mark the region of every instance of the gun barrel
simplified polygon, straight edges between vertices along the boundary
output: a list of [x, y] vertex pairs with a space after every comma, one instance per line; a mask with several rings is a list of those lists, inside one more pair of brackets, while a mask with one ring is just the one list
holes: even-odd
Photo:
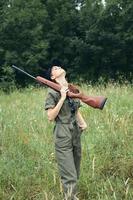
[[37, 80], [36, 79], [36, 78], [23, 70], [19, 68], [14, 65], [11, 66], [16, 69], [17, 69], [17, 70], [22, 72], [23, 73], [27, 75], [33, 79]]

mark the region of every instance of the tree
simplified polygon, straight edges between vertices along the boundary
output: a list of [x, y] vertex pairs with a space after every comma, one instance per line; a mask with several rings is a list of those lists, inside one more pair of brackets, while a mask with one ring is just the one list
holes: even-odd
[[[1, 38], [1, 45], [3, 57], [3, 61], [1, 61], [2, 68], [6, 66], [10, 66], [13, 64], [20, 66], [34, 74], [38, 71], [38, 61], [43, 57], [47, 57], [47, 55], [48, 41], [43, 38], [43, 28], [42, 23], [47, 20], [47, 12], [44, 5], [39, 1], [37, 0], [32, 1], [32, 0], [28, 1], [24, 0], [15, 0], [10, 2], [10, 6], [8, 6], [4, 7], [4, 13], [3, 22], [1, 26], [0, 36]], [[17, 79], [18, 82], [21, 82], [21, 84], [24, 84], [24, 76], [18, 74]], [[4, 73], [3, 76], [5, 76]]]
[[[3, 50], [3, 60], [1, 64], [2, 68], [6, 66], [10, 66], [11, 64], [15, 64], [28, 71], [33, 74], [36, 74], [50, 64], [51, 59], [56, 58], [54, 57], [61, 59], [65, 66], [69, 64], [70, 68], [72, 64], [71, 64], [74, 57], [74, 53], [71, 49], [71, 41], [73, 41], [73, 38], [77, 37], [78, 27], [78, 12], [75, 8], [76, 4], [74, 0], [68, 1], [64, 0], [56, 1], [48, 0], [43, 1], [39, 0], [29, 0], [28, 2], [25, 0], [15, 0], [10, 2], [10, 6], [7, 6], [3, 9], [5, 10], [4, 19], [2, 23], [1, 30], [1, 46]], [[18, 72], [16, 79], [19, 84], [25, 84], [25, 77]]]
[[[85, 5], [81, 11], [82, 27], [83, 33], [84, 31], [84, 36], [83, 40], [85, 44], [84, 52], [81, 58], [81, 65], [88, 67], [88, 73], [84, 76], [89, 76], [93, 80], [97, 80], [101, 76], [107, 79], [111, 78], [116, 79], [121, 73], [125, 78], [130, 79], [129, 74], [131, 73], [132, 63], [132, 58], [133, 52], [131, 48], [132, 44], [132, 35], [133, 29], [131, 24], [132, 20], [132, 16], [131, 11], [133, 7], [133, 4], [131, 0], [128, 0], [125, 5], [125, 1], [121, 0], [110, 1], [106, 1], [106, 6], [103, 6], [99, 1], [95, 1], [87, 0]], [[85, 69], [82, 70], [86, 71]], [[130, 40], [130, 45], [129, 43]]]
[[46, 0], [48, 1], [44, 1], [48, 14], [49, 17], [47, 21], [47, 27], [48, 31], [47, 38], [49, 42], [49, 47], [48, 51], [49, 57], [49, 62], [52, 58], [56, 58], [60, 60], [67, 69], [68, 73], [70, 73], [73, 67], [73, 71], [75, 67], [74, 63], [75, 57], [75, 47], [73, 43], [78, 38], [79, 32], [79, 12], [76, 8], [77, 3], [73, 0], [68, 1], [66, 0], [62, 0], [58, 1], [58, 0], [53, 1], [51, 0]]

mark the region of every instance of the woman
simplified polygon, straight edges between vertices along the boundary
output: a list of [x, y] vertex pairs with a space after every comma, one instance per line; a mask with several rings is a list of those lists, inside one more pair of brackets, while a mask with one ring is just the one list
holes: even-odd
[[55, 151], [59, 169], [61, 180], [63, 185], [64, 193], [65, 200], [79, 200], [76, 196], [77, 192], [77, 181], [79, 177], [80, 170], [81, 150], [81, 139], [80, 141], [81, 132], [87, 128], [86, 122], [84, 120], [78, 109], [80, 107], [80, 103], [79, 99], [73, 99], [67, 96], [66, 94], [69, 89], [69, 85], [65, 77], [66, 73], [64, 69], [58, 66], [53, 66], [48, 70], [47, 77], [48, 79], [60, 84], [61, 88], [60, 93], [50, 88], [45, 104], [45, 110], [47, 110], [47, 114], [49, 121], [55, 121], [54, 135], [55, 143]]

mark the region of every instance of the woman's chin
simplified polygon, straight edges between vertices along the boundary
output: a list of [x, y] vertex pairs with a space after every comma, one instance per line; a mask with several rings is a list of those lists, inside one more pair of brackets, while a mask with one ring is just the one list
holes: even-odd
[[61, 75], [66, 76], [66, 74], [65, 70], [62, 69], [61, 74], [60, 72], [60, 76], [63, 76]]

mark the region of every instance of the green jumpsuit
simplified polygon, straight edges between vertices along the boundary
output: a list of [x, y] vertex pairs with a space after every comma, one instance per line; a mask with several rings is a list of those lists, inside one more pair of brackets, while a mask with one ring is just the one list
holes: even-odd
[[[66, 199], [74, 199], [74, 197], [77, 191], [77, 181], [79, 177], [80, 170], [81, 150], [81, 139], [80, 141], [81, 132], [77, 122], [77, 118], [76, 117], [77, 111], [80, 106], [80, 100], [76, 99], [66, 98], [55, 120], [54, 134], [55, 146], [55, 151], [58, 164], [59, 170], [60, 175], [63, 186], [64, 192]], [[60, 92], [58, 92], [50, 88], [46, 99], [45, 106], [45, 110], [49, 109], [50, 108], [54, 108], [57, 104], [61, 96], [60, 97]], [[75, 109], [75, 112], [73, 112], [72, 102]]]

